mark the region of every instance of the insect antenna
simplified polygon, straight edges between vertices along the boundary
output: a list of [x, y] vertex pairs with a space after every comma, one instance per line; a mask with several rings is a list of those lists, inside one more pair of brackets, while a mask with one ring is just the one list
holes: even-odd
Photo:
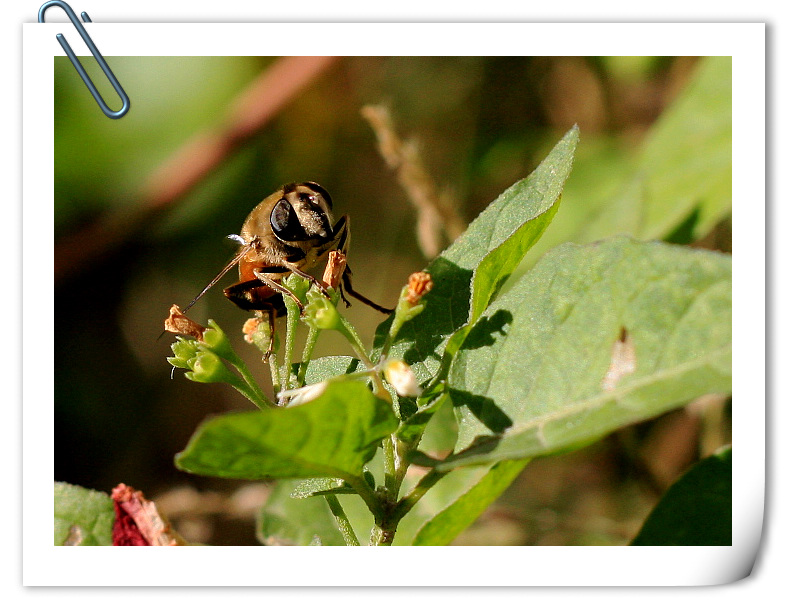
[[[236, 255], [214, 278], [211, 282], [207, 284], [203, 290], [182, 310], [182, 314], [186, 312], [211, 288], [229, 271], [240, 262], [240, 261], [252, 248], [252, 244], [246, 244]], [[235, 235], [230, 235], [231, 238], [236, 237]]]

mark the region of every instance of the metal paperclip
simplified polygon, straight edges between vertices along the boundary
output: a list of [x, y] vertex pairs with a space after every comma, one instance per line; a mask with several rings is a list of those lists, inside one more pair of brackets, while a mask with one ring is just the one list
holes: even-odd
[[[69, 44], [62, 34], [57, 34], [56, 38], [63, 48], [73, 65], [105, 115], [113, 119], [118, 119], [125, 115], [130, 107], [130, 100], [85, 29], [70, 6], [61, 0], [51, 0], [41, 6], [38, 15], [38, 23], [45, 23], [44, 14], [51, 6], [58, 6], [63, 9], [82, 38], [123, 103], [121, 109], [117, 111], [112, 111], [105, 102]], [[87, 23], [92, 22], [86, 12], [81, 13], [83, 21]]]

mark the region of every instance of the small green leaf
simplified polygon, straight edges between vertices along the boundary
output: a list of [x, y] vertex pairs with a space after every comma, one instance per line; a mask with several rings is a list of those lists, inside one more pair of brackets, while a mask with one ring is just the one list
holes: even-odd
[[[391, 357], [405, 360], [413, 369], [420, 383], [432, 377], [439, 369], [445, 345], [451, 335], [481, 312], [525, 254], [541, 235], [555, 213], [563, 185], [570, 172], [574, 153], [579, 137], [579, 130], [574, 126], [558, 143], [544, 161], [526, 178], [512, 186], [487, 207], [470, 225], [465, 233], [427, 267], [435, 287], [423, 297], [424, 311], [416, 318], [402, 325], [390, 353]], [[386, 339], [391, 322], [390, 318], [377, 329], [375, 345], [379, 350]], [[481, 263], [483, 272], [474, 274]]]
[[58, 546], [67, 545], [94, 545], [112, 546], [112, 530], [115, 518], [115, 514], [112, 500], [107, 494], [65, 483], [54, 482], [54, 544]]
[[648, 546], [682, 545], [687, 546], [715, 546], [732, 544], [732, 452], [730, 447], [726, 447], [696, 464], [675, 483], [671, 486], [651, 513], [631, 545]]
[[[318, 383], [332, 378], [365, 369], [358, 359], [348, 356], [328, 356], [311, 360], [307, 364], [307, 369], [305, 375], [305, 384], [309, 385]], [[299, 371], [299, 367], [305, 365], [302, 363], [298, 363], [294, 365], [293, 375], [297, 375]]]
[[[451, 398], [459, 417], [458, 452], [438, 468], [536, 456], [591, 442], [619, 427], [658, 415], [705, 393], [731, 391], [731, 258], [726, 255], [654, 242], [640, 243], [624, 237], [586, 246], [565, 245], [552, 251], [506, 293], [491, 305], [469, 333], [453, 363], [448, 379]], [[621, 349], [622, 328], [628, 345]], [[634, 361], [619, 362], [622, 354]], [[619, 374], [610, 374], [619, 365]]]
[[[396, 545], [412, 545], [419, 531], [431, 520], [461, 498], [468, 490], [473, 488], [488, 472], [489, 466], [458, 468], [449, 472], [432, 487], [413, 507], [403, 518], [399, 523], [394, 543]], [[404, 496], [416, 482], [407, 478], [402, 490]]]
[[291, 493], [291, 498], [301, 499], [328, 494], [355, 494], [355, 490], [351, 487], [343, 480], [339, 478], [313, 478], [301, 481]]
[[374, 396], [361, 382], [337, 381], [328, 384], [324, 392], [311, 402], [292, 408], [230, 414], [217, 417], [202, 424], [194, 434], [185, 450], [176, 456], [176, 465], [186, 471], [202, 475], [244, 479], [330, 477], [355, 480], [362, 475], [362, 466], [374, 456], [378, 442], [397, 428], [397, 420], [389, 405]]
[[449, 398], [448, 394], [444, 393], [427, 406], [419, 410], [404, 420], [397, 432], [398, 437], [403, 441], [410, 444], [416, 442], [424, 432], [433, 415], [441, 408], [445, 405]]

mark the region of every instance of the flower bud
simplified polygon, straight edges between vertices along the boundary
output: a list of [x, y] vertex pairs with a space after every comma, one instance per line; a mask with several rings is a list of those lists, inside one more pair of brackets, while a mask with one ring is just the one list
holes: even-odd
[[307, 296], [309, 303], [305, 306], [303, 314], [305, 322], [312, 327], [323, 330], [332, 329], [339, 330], [342, 328], [340, 315], [333, 303], [320, 294], [310, 292]]
[[425, 272], [420, 272], [411, 274], [408, 285], [402, 289], [395, 311], [394, 319], [390, 328], [389, 333], [392, 338], [395, 338], [403, 324], [411, 320], [418, 315], [424, 310], [424, 303], [420, 302], [422, 297], [433, 288], [433, 283], [429, 274]]
[[279, 399], [286, 398], [291, 398], [287, 405], [289, 407], [296, 406], [316, 399], [322, 395], [328, 385], [327, 380], [319, 383], [308, 385], [294, 389], [281, 391], [277, 396]]
[[407, 289], [407, 293], [405, 297], [407, 301], [411, 306], [415, 306], [420, 302], [421, 298], [431, 290], [433, 286], [433, 282], [429, 273], [423, 272], [419, 272], [410, 274]]
[[171, 345], [174, 357], [168, 357], [167, 360], [172, 366], [180, 368], [190, 368], [188, 362], [196, 356], [198, 352], [197, 342], [192, 339], [188, 339], [178, 336], [176, 342]]
[[230, 360], [234, 358], [234, 353], [227, 337], [223, 330], [218, 326], [214, 320], [208, 320], [209, 327], [203, 334], [202, 342], [212, 351], [221, 357]]
[[283, 285], [292, 291], [299, 300], [300, 302], [304, 302], [306, 296], [311, 284], [309, 280], [293, 273], [284, 279]]
[[394, 388], [398, 395], [405, 397], [417, 397], [422, 393], [415, 375], [410, 367], [403, 360], [387, 360], [383, 366], [383, 372], [386, 379]]
[[189, 366], [193, 372], [184, 373], [186, 377], [191, 380], [205, 383], [226, 382], [232, 384], [236, 384], [238, 378], [229, 371], [220, 357], [209, 351], [199, 352], [196, 357], [189, 361]]

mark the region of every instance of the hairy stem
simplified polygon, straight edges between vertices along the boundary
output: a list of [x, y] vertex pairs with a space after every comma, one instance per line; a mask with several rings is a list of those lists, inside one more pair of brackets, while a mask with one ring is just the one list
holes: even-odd
[[344, 511], [336, 495], [328, 494], [325, 498], [331, 511], [335, 518], [339, 529], [345, 541], [346, 545], [351, 546], [359, 546], [360, 544], [351, 524]]
[[231, 363], [241, 375], [243, 379], [242, 384], [247, 390], [242, 390], [240, 386], [234, 385], [240, 392], [262, 410], [275, 406], [264, 394], [246, 365], [239, 357], [237, 360], [231, 361]]
[[321, 330], [316, 328], [310, 327], [307, 337], [302, 356], [301, 363], [299, 367], [296, 384], [296, 387], [302, 387], [305, 383], [305, 374], [315, 346]]
[[286, 322], [286, 330], [284, 356], [284, 361], [282, 367], [282, 390], [288, 390], [293, 388], [293, 383], [291, 382], [293, 357], [295, 345], [296, 328], [300, 317], [300, 309], [297, 303], [293, 299], [284, 294], [284, 299], [287, 311]]

